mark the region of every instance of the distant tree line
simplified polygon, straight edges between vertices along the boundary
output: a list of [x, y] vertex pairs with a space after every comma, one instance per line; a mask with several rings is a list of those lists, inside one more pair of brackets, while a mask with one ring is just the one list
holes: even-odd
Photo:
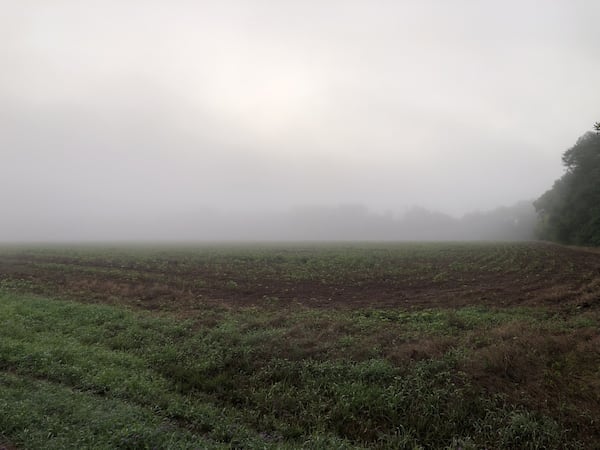
[[334, 206], [312, 206], [298, 207], [288, 212], [270, 213], [234, 213], [230, 214], [215, 212], [205, 215], [201, 226], [195, 227], [196, 232], [200, 230], [205, 233], [203, 237], [220, 239], [267, 240], [330, 240], [359, 241], [363, 240], [416, 241], [500, 240], [509, 241], [534, 239], [534, 231], [537, 220], [537, 216], [531, 201], [523, 201], [511, 206], [497, 208], [492, 210], [468, 213], [461, 217], [457, 217], [415, 206], [401, 214], [371, 212], [365, 205], [353, 204]]
[[165, 241], [338, 241], [443, 241], [486, 240], [500, 241], [531, 240], [535, 238], [534, 232], [538, 217], [531, 201], [523, 201], [516, 204], [485, 211], [476, 211], [457, 217], [415, 206], [401, 213], [381, 213], [370, 211], [366, 206], [358, 204], [331, 206], [306, 206], [278, 212], [252, 211], [225, 211], [208, 207], [184, 211], [156, 214], [124, 216], [119, 217], [73, 216], [66, 220], [63, 216], [51, 221], [40, 222], [32, 229], [23, 228], [18, 221], [0, 220], [0, 239], [25, 242], [46, 240], [63, 241], [144, 241], [148, 242]]
[[554, 241], [567, 244], [600, 246], [600, 121], [593, 126], [597, 133], [589, 132], [580, 137], [574, 146], [563, 153], [562, 158], [563, 165], [567, 168], [564, 175], [554, 183], [553, 187], [535, 201], [534, 205], [539, 216], [539, 222], [537, 228], [537, 236], [542, 239]]

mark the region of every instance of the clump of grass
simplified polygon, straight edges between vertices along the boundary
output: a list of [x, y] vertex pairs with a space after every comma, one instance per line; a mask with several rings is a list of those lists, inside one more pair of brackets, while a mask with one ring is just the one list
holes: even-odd
[[49, 382], [6, 373], [0, 373], [0, 410], [0, 430], [11, 438], [14, 443], [25, 448], [41, 449], [90, 448], [196, 448], [200, 445], [204, 448], [217, 448], [216, 444], [179, 426], [175, 423], [154, 414], [152, 410], [116, 398], [104, 397], [88, 392], [74, 390], [66, 386]]

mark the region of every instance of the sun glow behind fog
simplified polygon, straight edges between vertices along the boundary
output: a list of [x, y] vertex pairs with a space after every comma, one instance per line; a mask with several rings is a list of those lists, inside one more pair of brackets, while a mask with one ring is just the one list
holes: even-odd
[[236, 123], [247, 132], [266, 139], [279, 137], [296, 129], [313, 111], [318, 92], [316, 84], [305, 69], [271, 62], [245, 59], [230, 62], [219, 69], [207, 83], [210, 87], [197, 101], [202, 101], [208, 96], [216, 113], [221, 116]]

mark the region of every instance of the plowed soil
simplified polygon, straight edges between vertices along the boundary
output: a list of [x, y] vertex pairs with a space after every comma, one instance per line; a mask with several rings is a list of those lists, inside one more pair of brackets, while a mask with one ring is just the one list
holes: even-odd
[[0, 253], [0, 282], [15, 289], [74, 298], [81, 301], [126, 304], [145, 309], [177, 311], [183, 313], [217, 303], [226, 307], [253, 306], [264, 304], [295, 305], [336, 308], [389, 307], [413, 308], [450, 307], [483, 304], [498, 306], [537, 305], [564, 307], [592, 308], [600, 305], [600, 252], [545, 243], [501, 243], [383, 244], [280, 245], [200, 246], [184, 248], [73, 247], [36, 249], [30, 248], [4, 248]]

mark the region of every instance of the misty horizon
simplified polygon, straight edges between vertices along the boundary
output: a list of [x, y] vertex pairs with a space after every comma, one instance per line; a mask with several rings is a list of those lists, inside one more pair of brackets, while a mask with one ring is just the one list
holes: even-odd
[[[488, 211], [538, 199], [563, 173], [560, 156], [598, 117], [599, 33], [595, 18], [600, 16], [600, 4], [589, 0], [551, 2], [513, 1], [486, 5], [470, 2], [415, 1], [247, 2], [231, 0], [215, 3], [147, 1], [84, 3], [71, 0], [2, 2], [0, 53], [3, 63], [0, 79], [0, 241], [126, 240], [140, 235], [150, 239], [203, 239], [288, 236], [311, 239], [326, 228], [323, 238], [336, 235], [333, 224], [352, 239], [396, 236], [403, 215], [417, 207], [450, 217], [449, 225], [476, 211]], [[365, 209], [354, 218], [370, 222], [362, 235], [358, 223], [351, 233], [341, 220], [310, 226], [315, 207], [332, 212], [346, 204]], [[450, 228], [438, 236], [470, 237]]]
[[145, 215], [136, 213], [116, 218], [109, 215], [57, 217], [54, 222], [44, 221], [42, 229], [35, 219], [30, 220], [31, 226], [25, 228], [17, 222], [4, 221], [4, 226], [0, 230], [5, 242], [132, 242], [152, 242], [254, 241], [258, 242], [277, 241], [425, 241], [532, 240], [536, 217], [532, 202], [520, 202], [509, 207], [502, 207], [487, 211], [476, 211], [457, 217], [415, 206], [401, 213], [371, 211], [365, 205], [349, 204], [335, 206], [309, 205], [300, 206], [284, 211], [259, 211], [247, 212], [219, 210], [215, 208], [198, 208], [193, 210]]

